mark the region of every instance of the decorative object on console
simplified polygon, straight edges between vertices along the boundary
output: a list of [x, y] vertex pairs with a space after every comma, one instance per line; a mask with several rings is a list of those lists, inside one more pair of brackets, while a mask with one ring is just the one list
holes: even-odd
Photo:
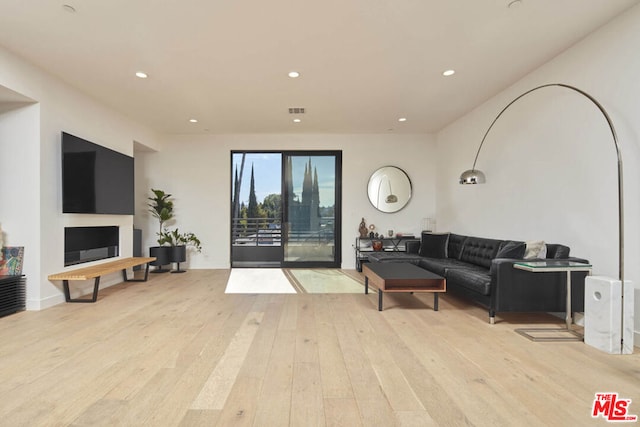
[[402, 209], [410, 200], [412, 191], [411, 182], [407, 174], [401, 169], [394, 166], [385, 166], [375, 171], [371, 176], [368, 183], [368, 196], [369, 200], [374, 207], [381, 212], [390, 213], [396, 212]]
[[433, 232], [435, 231], [436, 225], [436, 220], [433, 218], [423, 218], [422, 221], [421, 227], [422, 231]]
[[24, 254], [24, 247], [2, 247], [2, 255], [0, 258], [0, 275], [20, 276], [22, 274], [22, 270]]
[[383, 242], [380, 240], [376, 240], [372, 241], [372, 247], [374, 251], [381, 251], [383, 248]]
[[[606, 110], [595, 98], [586, 92], [573, 86], [561, 83], [550, 83], [535, 87], [519, 95], [505, 106], [494, 119], [485, 133], [478, 148], [473, 164], [472, 169], [464, 171], [460, 176], [459, 184], [481, 184], [486, 182], [485, 174], [475, 168], [479, 154], [486, 138], [495, 123], [508, 108], [517, 101], [530, 93], [544, 88], [553, 87], [565, 88], [584, 96], [596, 106], [605, 118], [611, 133], [617, 158], [617, 174], [618, 212], [618, 238], [619, 242], [618, 269], [620, 292], [620, 300], [610, 303], [618, 305], [621, 313], [619, 324], [615, 326], [615, 330], [609, 331], [613, 335], [622, 337], [624, 329], [633, 329], [625, 324], [625, 310], [634, 310], [632, 302], [625, 302], [625, 288], [628, 288], [624, 279], [624, 211], [622, 157], [617, 135], [613, 124]], [[627, 354], [629, 348], [633, 349], [633, 342], [629, 343], [621, 341], [615, 354]], [[585, 330], [587, 327], [589, 314], [585, 311]], [[629, 338], [633, 341], [633, 333]], [[591, 278], [587, 277], [587, 284]]]
[[360, 223], [359, 228], [358, 230], [361, 238], [363, 238], [367, 237], [367, 228], [366, 223], [364, 218], [363, 217]]

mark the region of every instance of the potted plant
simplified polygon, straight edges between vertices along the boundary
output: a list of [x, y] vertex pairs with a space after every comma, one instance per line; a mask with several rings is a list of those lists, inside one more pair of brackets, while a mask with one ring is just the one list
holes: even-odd
[[157, 259], [150, 264], [158, 267], [152, 272], [161, 273], [169, 271], [162, 268], [163, 266], [171, 263], [171, 248], [163, 246], [162, 239], [163, 227], [165, 223], [173, 218], [173, 202], [171, 199], [171, 195], [161, 190], [151, 189], [153, 196], [147, 198], [150, 202], [148, 203], [149, 211], [159, 222], [158, 243], [159, 246], [149, 248], [150, 256]]
[[190, 232], [180, 233], [178, 227], [174, 230], [170, 231], [165, 229], [163, 232], [159, 233], [159, 237], [158, 241], [160, 245], [167, 245], [170, 249], [170, 260], [177, 263], [177, 269], [170, 272], [174, 273], [182, 273], [186, 271], [180, 269], [180, 263], [186, 261], [186, 251], [187, 247], [193, 247], [197, 252], [201, 252], [201, 243], [195, 234]]

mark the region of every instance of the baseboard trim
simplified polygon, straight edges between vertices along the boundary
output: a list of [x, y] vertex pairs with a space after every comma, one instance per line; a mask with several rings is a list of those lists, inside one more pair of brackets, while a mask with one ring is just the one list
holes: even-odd
[[52, 307], [59, 304], [64, 303], [64, 295], [62, 294], [52, 296], [39, 300], [35, 300], [31, 299], [26, 301], [26, 310], [33, 311], [37, 311]]

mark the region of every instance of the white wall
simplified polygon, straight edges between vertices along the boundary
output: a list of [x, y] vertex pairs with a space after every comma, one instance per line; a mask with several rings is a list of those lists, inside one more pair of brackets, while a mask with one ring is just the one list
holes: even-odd
[[[486, 139], [476, 167], [486, 173], [486, 185], [462, 186], [457, 183], [460, 172], [471, 168], [479, 143], [491, 122], [509, 102], [527, 90], [546, 83], [567, 83], [590, 93], [606, 108], [617, 130], [624, 162], [625, 198], [625, 278], [634, 282], [637, 289], [640, 282], [640, 222], [639, 189], [640, 157], [640, 57], [637, 52], [640, 41], [640, 6], [626, 13], [438, 133], [437, 216], [439, 223], [452, 231], [479, 236], [527, 240], [537, 239], [570, 245], [573, 256], [588, 258], [594, 264], [594, 273], [618, 278], [618, 222], [615, 148], [605, 118], [587, 98], [568, 89], [554, 87], [538, 90], [517, 101], [498, 120]], [[636, 294], [636, 331], [640, 331], [640, 290]]]
[[[131, 256], [133, 216], [99, 215], [73, 215], [61, 213], [61, 167], [60, 144], [61, 131], [65, 131], [128, 155], [133, 155], [134, 140], [151, 147], [157, 147], [158, 142], [154, 133], [147, 128], [132, 121], [95, 101], [4, 49], [0, 48], [0, 85], [36, 101], [37, 105], [21, 109], [16, 113], [10, 111], [0, 116], [0, 121], [8, 123], [0, 126], [11, 130], [11, 138], [2, 140], [3, 152], [13, 151], [12, 168], [0, 170], [0, 181], [9, 181], [15, 177], [15, 168], [24, 176], [15, 182], [12, 192], [26, 193], [24, 203], [20, 208], [24, 215], [9, 214], [9, 220], [0, 219], [8, 239], [6, 245], [25, 246], [25, 272], [27, 276], [27, 309], [41, 309], [64, 301], [60, 283], [53, 283], [47, 280], [47, 275], [64, 270], [63, 250], [64, 246], [64, 226], [109, 225], [120, 226], [120, 244], [122, 256]], [[23, 130], [16, 130], [12, 123], [16, 123], [15, 113], [27, 116], [29, 121]], [[119, 282], [117, 275], [102, 279], [102, 287]], [[83, 289], [74, 286], [73, 296], [84, 293], [93, 285], [88, 282]], [[14, 138], [24, 134], [28, 136], [26, 140], [15, 143]], [[3, 187], [3, 198], [8, 198]]]
[[[40, 109], [38, 104], [12, 104], [4, 106], [5, 110], [0, 116], [0, 189], [2, 197], [0, 204], [0, 219], [4, 236], [4, 246], [24, 246], [26, 251], [23, 266], [23, 273], [28, 277], [39, 277], [40, 273], [39, 233], [40, 211], [31, 207], [39, 205], [39, 181]], [[37, 299], [37, 289], [30, 287], [27, 291], [27, 299], [32, 300]], [[24, 226], [24, 224], [34, 224], [33, 228]]]
[[[230, 264], [230, 236], [231, 165], [230, 154], [232, 150], [343, 150], [343, 207], [342, 268], [355, 269], [353, 245], [361, 218], [376, 225], [378, 230], [392, 230], [419, 233], [422, 219], [435, 215], [435, 143], [433, 137], [425, 135], [390, 135], [222, 135], [200, 136], [186, 135], [170, 137], [163, 143], [163, 150], [156, 153], [136, 152], [138, 164], [135, 225], [143, 230], [143, 249], [156, 245], [157, 221], [146, 212], [146, 200], [152, 187], [174, 194], [176, 221], [170, 226], [193, 232], [203, 241], [203, 253], [189, 253], [188, 268], [228, 268]], [[387, 165], [395, 165], [405, 170], [412, 181], [414, 196], [407, 207], [397, 213], [386, 214], [376, 211], [368, 201], [366, 189], [368, 179], [375, 169]]]

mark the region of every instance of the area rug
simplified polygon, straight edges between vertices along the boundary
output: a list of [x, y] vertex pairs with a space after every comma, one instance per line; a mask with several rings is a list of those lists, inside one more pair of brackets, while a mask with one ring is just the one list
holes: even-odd
[[244, 268], [232, 269], [227, 284], [225, 293], [271, 294], [290, 293], [296, 293], [296, 289], [291, 284], [281, 269]]
[[337, 269], [286, 269], [285, 273], [295, 287], [298, 292], [303, 293], [364, 293], [364, 283]]

